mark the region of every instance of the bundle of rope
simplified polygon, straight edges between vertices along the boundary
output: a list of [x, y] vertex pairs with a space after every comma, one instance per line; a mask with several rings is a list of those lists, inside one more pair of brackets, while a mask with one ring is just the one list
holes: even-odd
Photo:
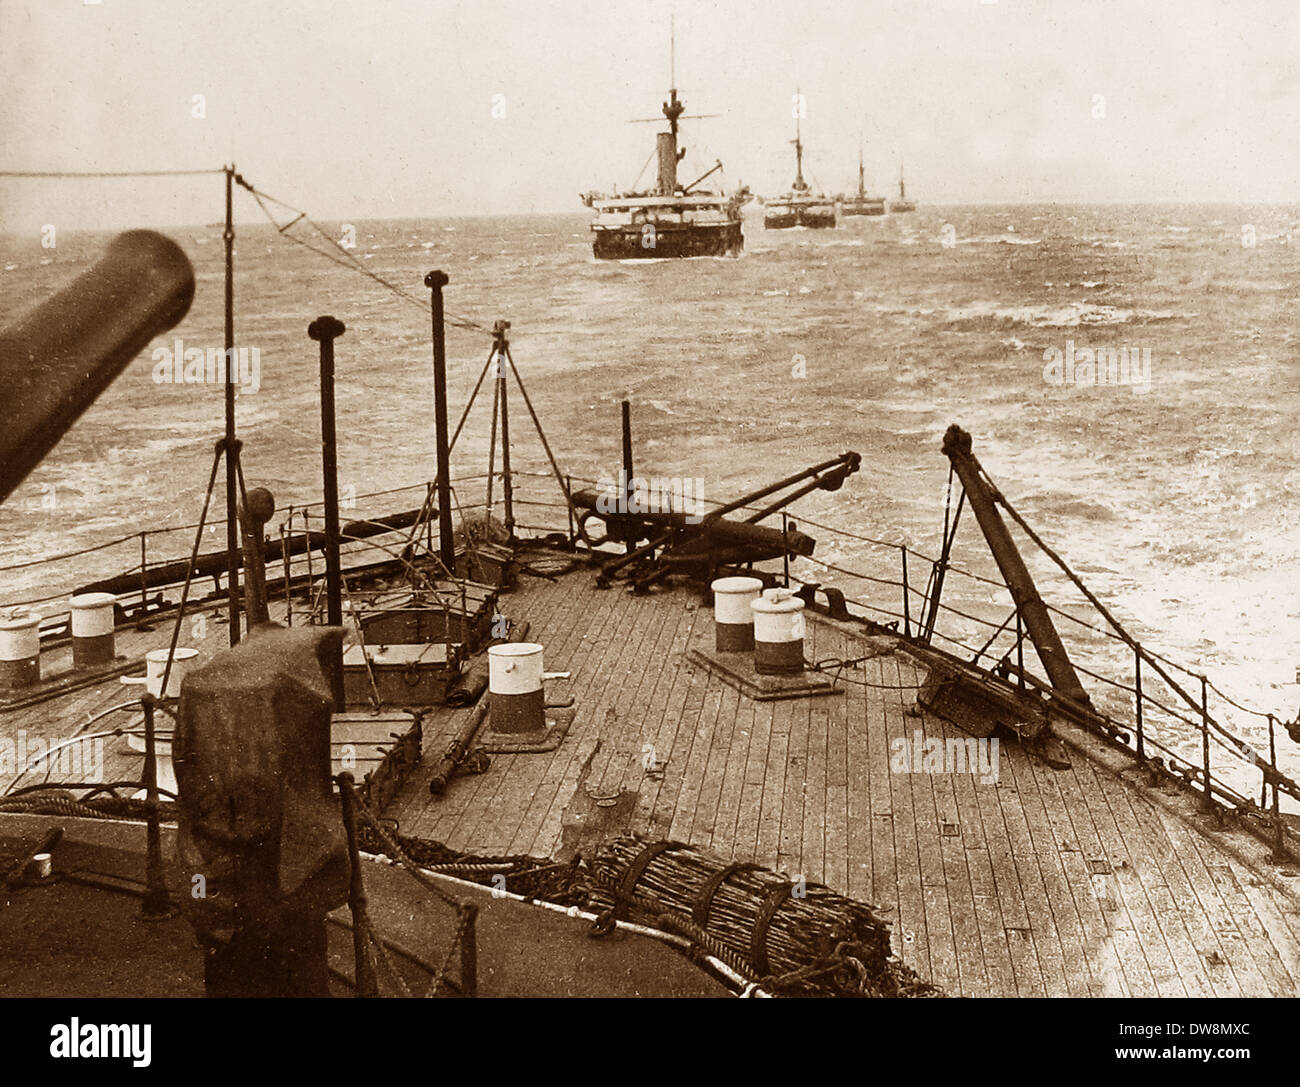
[[[0, 797], [0, 812], [88, 818], [106, 818], [144, 821], [149, 817], [147, 801], [113, 795], [97, 796], [79, 800], [68, 789], [51, 788], [29, 790], [19, 795]], [[160, 816], [165, 822], [175, 818], [171, 813], [172, 805], [164, 801], [160, 806]]]
[[891, 954], [889, 925], [870, 906], [845, 897], [818, 883], [797, 881], [753, 864], [729, 862], [680, 842], [651, 842], [633, 834], [605, 841], [584, 872], [586, 908], [600, 915], [592, 933], [599, 936], [614, 930], [614, 921], [627, 920], [677, 931], [756, 980], [766, 991], [789, 995], [820, 996], [926, 996], [941, 995]]

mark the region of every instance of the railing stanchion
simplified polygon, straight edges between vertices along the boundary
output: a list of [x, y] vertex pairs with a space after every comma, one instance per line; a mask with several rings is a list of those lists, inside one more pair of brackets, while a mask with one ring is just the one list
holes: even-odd
[[1263, 788], [1267, 790], [1270, 776], [1273, 780], [1271, 814], [1274, 833], [1273, 852], [1272, 858], [1275, 863], [1286, 863], [1292, 859], [1285, 845], [1285, 829], [1280, 816], [1280, 800], [1277, 775], [1277, 764], [1275, 738], [1275, 717], [1271, 712], [1268, 716], [1270, 755], [1270, 767], [1264, 774], [1264, 783]]
[[287, 521], [280, 524], [280, 532], [285, 600], [285, 619], [286, 625], [292, 626], [293, 613], [291, 589], [292, 582], [291, 559], [289, 544], [292, 533], [293, 505], [289, 505]]
[[789, 527], [788, 516], [785, 511], [782, 511], [782, 547], [783, 569], [784, 587], [788, 588], [790, 584], [789, 561]]
[[[1273, 713], [1267, 715], [1269, 731], [1270, 766], [1276, 768], [1276, 752], [1274, 727], [1275, 719]], [[1268, 774], [1264, 773], [1261, 787], [1261, 807], [1265, 806], [1267, 802]], [[1274, 787], [1276, 793], [1276, 783]]]
[[308, 613], [308, 623], [314, 625], [316, 621], [315, 612], [315, 587], [312, 557], [312, 542], [310, 537], [309, 516], [309, 508], [303, 508], [302, 513], [304, 528], [304, 536], [307, 543], [306, 558], [308, 573], [308, 589], [307, 593]]
[[1023, 625], [1018, 605], [1016, 609], [1017, 655], [1017, 673], [1018, 687], [1021, 692], [1026, 690], [1024, 667], [1024, 655], [1023, 650], [1024, 636]]
[[900, 546], [902, 577], [904, 631], [905, 637], [910, 637], [910, 608], [908, 576], [907, 551], [906, 545]]
[[1136, 755], [1139, 763], [1145, 765], [1143, 696], [1142, 689], [1142, 660], [1140, 648], [1135, 651], [1135, 678], [1136, 738]]
[[1212, 798], [1211, 779], [1207, 679], [1203, 674], [1201, 678], [1201, 722], [1203, 765], [1203, 795], [1201, 803], [1201, 811], [1217, 813], [1218, 809]]
[[140, 609], [137, 617], [136, 630], [145, 631], [149, 629], [146, 620], [148, 587], [147, 586], [147, 531], [139, 532], [140, 544]]

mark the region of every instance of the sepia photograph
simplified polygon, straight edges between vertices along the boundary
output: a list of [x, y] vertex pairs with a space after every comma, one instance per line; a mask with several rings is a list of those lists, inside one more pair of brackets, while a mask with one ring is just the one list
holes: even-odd
[[[1286, 0], [604, 0], [0, 0], [0, 993], [7, 1052], [31, 1069], [184, 1068], [203, 1033], [244, 1031], [277, 1012], [250, 999], [395, 998], [382, 1004], [310, 1004], [316, 1049], [354, 1029], [419, 1038], [427, 1022], [473, 1031], [581, 1013], [613, 1026], [647, 1000], [772, 999], [787, 1039], [865, 1014], [874, 1034], [973, 1067], [930, 1035], [945, 1008], [986, 1046], [1013, 1028], [1036, 1038], [1023, 1053], [1094, 1070], [1250, 1067], [1285, 1041], [1288, 1003], [1300, 990], [1300, 355], [1300, 9]], [[406, 998], [527, 1000], [481, 1020], [454, 1003], [426, 1018]], [[753, 1033], [743, 1004], [714, 1023]]]

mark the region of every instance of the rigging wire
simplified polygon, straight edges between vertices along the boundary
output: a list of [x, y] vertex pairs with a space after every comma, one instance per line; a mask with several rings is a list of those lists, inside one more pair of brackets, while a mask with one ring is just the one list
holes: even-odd
[[[252, 195], [265, 216], [283, 237], [340, 266], [359, 273], [374, 281], [400, 298], [416, 306], [423, 312], [428, 308], [427, 300], [398, 285], [370, 270], [348, 249], [336, 240], [304, 211], [256, 188], [239, 174], [235, 174], [235, 181]], [[289, 233], [292, 227], [304, 219], [331, 248], [333, 252]], [[448, 314], [445, 318], [447, 324], [466, 330], [492, 336], [491, 330], [471, 319]], [[267, 206], [267, 201], [295, 214], [295, 218], [282, 225]]]
[[194, 170], [116, 171], [81, 172], [71, 171], [0, 171], [0, 177], [15, 178], [58, 178], [71, 179], [94, 178], [162, 177], [216, 175], [224, 173], [224, 169], [198, 169]]

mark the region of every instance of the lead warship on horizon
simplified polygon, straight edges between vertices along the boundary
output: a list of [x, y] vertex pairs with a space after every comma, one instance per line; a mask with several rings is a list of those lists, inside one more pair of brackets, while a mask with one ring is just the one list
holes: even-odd
[[678, 126], [685, 108], [674, 85], [661, 111], [669, 123], [669, 131], [657, 133], [658, 178], [654, 190], [608, 195], [592, 192], [582, 194], [583, 203], [598, 213], [592, 223], [594, 257], [598, 259], [674, 258], [737, 255], [744, 249], [741, 210], [749, 195], [744, 186], [732, 194], [696, 188], [723, 167], [720, 160], [693, 182], [684, 186], [678, 184], [677, 165], [686, 152], [678, 147]]
[[796, 151], [796, 177], [789, 191], [766, 201], [764, 227], [768, 230], [788, 229], [801, 226], [811, 228], [834, 228], [837, 224], [837, 214], [834, 200], [822, 194], [812, 192], [802, 173], [802, 160], [803, 148], [799, 124], [796, 116], [796, 139], [792, 142]]
[[846, 216], [882, 216], [886, 214], [886, 203], [884, 197], [868, 196], [866, 191], [862, 147], [861, 139], [859, 145], [858, 189], [855, 195], [845, 195], [841, 197], [841, 213]]

